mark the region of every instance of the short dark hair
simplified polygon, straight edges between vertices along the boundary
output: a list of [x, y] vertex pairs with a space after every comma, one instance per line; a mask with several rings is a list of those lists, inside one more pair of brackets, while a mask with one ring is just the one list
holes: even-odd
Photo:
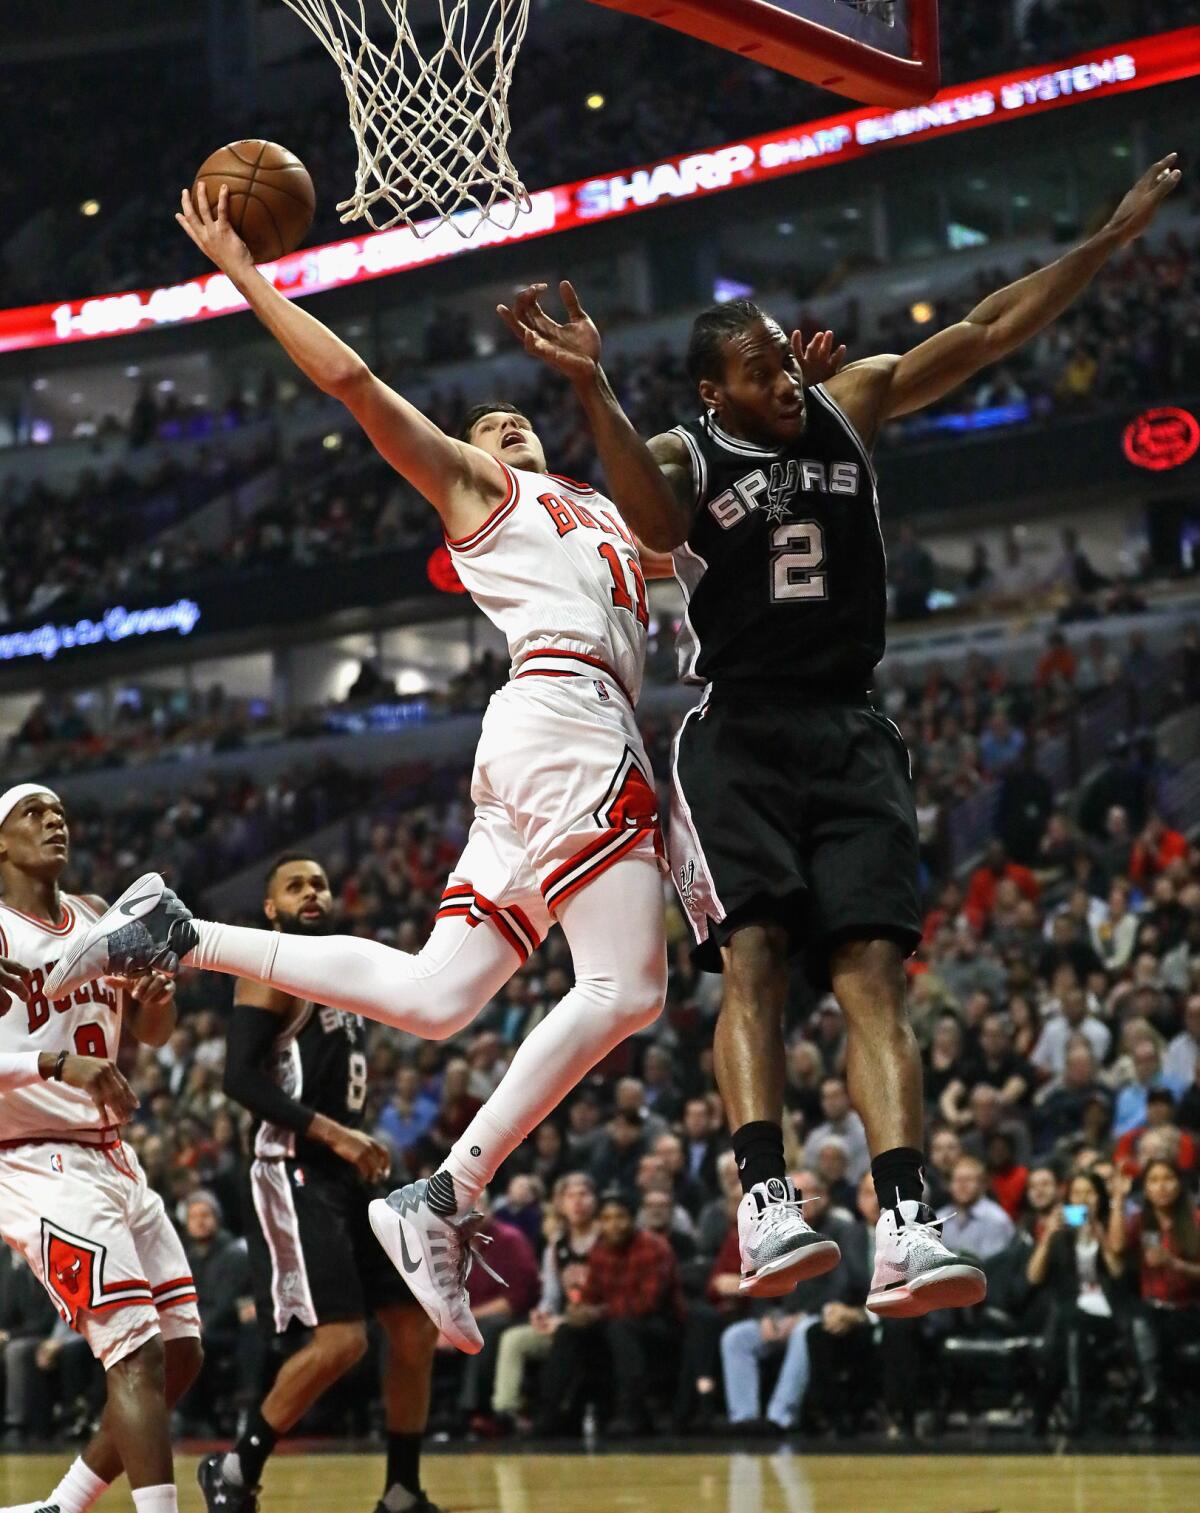
[[635, 1217], [635, 1207], [626, 1192], [620, 1188], [613, 1187], [606, 1190], [600, 1198], [600, 1209], [612, 1206], [619, 1206], [631, 1217]]
[[[315, 861], [316, 857], [311, 850], [288, 850], [275, 857], [266, 872], [264, 879], [264, 887], [269, 890], [277, 872], [281, 867], [289, 863], [301, 861]], [[317, 863], [324, 870], [322, 863]]]
[[498, 401], [475, 405], [469, 410], [464, 418], [458, 434], [458, 439], [464, 442], [470, 442], [472, 432], [481, 419], [490, 414], [499, 413], [518, 415], [524, 414], [521, 408], [508, 402]]
[[1176, 1107], [1176, 1098], [1169, 1087], [1159, 1087], [1150, 1090], [1147, 1095], [1147, 1103], [1164, 1104], [1173, 1111]]
[[702, 380], [719, 381], [724, 377], [724, 345], [730, 338], [739, 334], [755, 322], [766, 318], [763, 310], [752, 299], [740, 298], [710, 307], [697, 316], [693, 324], [686, 359], [687, 374], [692, 383], [698, 385]]

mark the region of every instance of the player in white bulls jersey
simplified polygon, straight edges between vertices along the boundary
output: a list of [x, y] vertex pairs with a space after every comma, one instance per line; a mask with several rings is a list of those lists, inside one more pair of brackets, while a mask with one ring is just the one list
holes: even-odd
[[[424, 494], [439, 514], [457, 569], [482, 609], [506, 635], [513, 660], [513, 678], [492, 700], [484, 719], [472, 789], [477, 814], [463, 855], [449, 881], [430, 940], [415, 956], [355, 937], [307, 938], [196, 921], [156, 935], [150, 919], [139, 947], [121, 919], [98, 925], [83, 953], [65, 956], [53, 982], [65, 984], [128, 951], [172, 950], [197, 966], [245, 977], [433, 1039], [455, 1035], [492, 999], [558, 921], [572, 949], [576, 985], [521, 1044], [502, 1083], [456, 1143], [439, 1173], [370, 1206], [374, 1230], [441, 1331], [468, 1353], [483, 1346], [466, 1295], [474, 1202], [501, 1163], [578, 1081], [621, 1040], [659, 1016], [665, 995], [666, 969], [657, 795], [632, 708], [640, 686], [648, 617], [639, 553], [610, 502], [588, 488], [552, 476], [529, 421], [509, 404], [481, 405], [459, 438], [449, 436], [374, 375], [349, 347], [260, 276], [227, 218], [223, 188], [215, 216], [204, 198], [194, 207], [186, 193], [180, 221], [313, 382], [345, 404], [386, 459]], [[658, 466], [643, 448], [645, 478], [660, 488]]]
[[42, 1282], [60, 1316], [84, 1336], [107, 1372], [107, 1401], [100, 1429], [43, 1505], [67, 1513], [83, 1513], [125, 1469], [139, 1513], [175, 1513], [169, 1410], [194, 1379], [201, 1363], [199, 1314], [186, 1256], [159, 1197], [149, 1189], [136, 1157], [120, 1140], [120, 1129], [138, 1102], [114, 1064], [124, 1020], [135, 1039], [161, 1045], [174, 1028], [173, 982], [161, 973], [139, 974], [130, 996], [123, 981], [91, 975], [67, 996], [50, 996], [44, 982], [52, 963], [87, 934], [104, 910], [103, 900], [62, 894], [57, 884], [69, 857], [69, 833], [62, 804], [53, 792], [37, 784], [20, 784], [0, 796], [0, 1220], [0, 1232]]

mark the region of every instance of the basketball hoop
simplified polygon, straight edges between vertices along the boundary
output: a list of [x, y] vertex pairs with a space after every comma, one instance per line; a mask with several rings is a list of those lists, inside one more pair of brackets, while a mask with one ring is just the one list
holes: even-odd
[[313, 32], [337, 64], [347, 98], [358, 155], [353, 195], [337, 205], [343, 223], [363, 218], [377, 231], [403, 224], [422, 237], [448, 221], [464, 237], [470, 237], [484, 218], [510, 228], [531, 202], [508, 152], [509, 125], [508, 98], [515, 62], [526, 32], [530, 0], [436, 0], [437, 16], [428, 0], [429, 26], [419, 31], [418, 0], [283, 0]]

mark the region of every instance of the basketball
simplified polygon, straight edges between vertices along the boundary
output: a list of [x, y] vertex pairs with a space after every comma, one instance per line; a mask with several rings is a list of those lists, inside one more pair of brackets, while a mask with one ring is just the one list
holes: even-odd
[[299, 157], [278, 144], [258, 139], [244, 139], [230, 143], [211, 154], [200, 167], [193, 185], [193, 199], [200, 184], [204, 182], [210, 205], [215, 210], [221, 184], [229, 185], [228, 213], [231, 225], [246, 243], [256, 263], [271, 261], [296, 249], [307, 235], [315, 213], [315, 192], [311, 177]]

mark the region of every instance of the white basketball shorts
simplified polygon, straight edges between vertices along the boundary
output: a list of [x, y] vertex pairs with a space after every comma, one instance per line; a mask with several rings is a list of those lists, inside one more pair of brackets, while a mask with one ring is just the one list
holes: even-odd
[[8, 1245], [19, 1252], [45, 1288], [61, 1317], [86, 1338], [95, 1355], [107, 1369], [160, 1332], [165, 1340], [201, 1334], [195, 1287], [181, 1242], [166, 1213], [161, 1197], [150, 1188], [134, 1151], [123, 1143], [104, 1149], [65, 1141], [37, 1141], [0, 1150], [0, 1232]]
[[485, 714], [472, 785], [476, 815], [463, 853], [449, 880], [437, 918], [465, 917], [473, 924], [492, 922], [523, 962], [544, 938], [562, 904], [607, 868], [629, 854], [661, 859], [663, 852], [654, 779], [630, 703], [615, 682], [605, 676], [522, 676], [495, 693]]

